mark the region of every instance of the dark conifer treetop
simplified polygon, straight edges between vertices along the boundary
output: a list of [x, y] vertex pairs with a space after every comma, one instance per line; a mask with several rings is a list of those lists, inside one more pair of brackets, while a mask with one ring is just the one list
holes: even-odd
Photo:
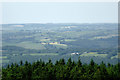
[[91, 62], [88, 64], [82, 64], [79, 57], [78, 62], [75, 62], [71, 60], [71, 58], [70, 57], [66, 63], [65, 64], [65, 60], [63, 59], [61, 59], [54, 64], [53, 64], [50, 59], [46, 64], [44, 61], [41, 60], [41, 59], [33, 63], [32, 64], [27, 61], [24, 64], [21, 60], [20, 63], [21, 64], [16, 64], [16, 63], [9, 65], [5, 68], [2, 69], [2, 80], [120, 80], [120, 71], [119, 73], [120, 67], [119, 69], [120, 64], [119, 63], [115, 65], [112, 65], [108, 63], [108, 65], [105, 65], [102, 61], [100, 65], [96, 64], [92, 59]]

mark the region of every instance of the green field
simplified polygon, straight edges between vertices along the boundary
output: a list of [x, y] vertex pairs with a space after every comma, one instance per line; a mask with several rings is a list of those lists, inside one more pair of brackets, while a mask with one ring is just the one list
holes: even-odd
[[118, 55], [114, 55], [116, 56], [112, 56], [111, 59], [118, 58]]
[[0, 60], [2, 57], [2, 59], [6, 59], [8, 57], [6, 56], [0, 56]]
[[84, 53], [79, 56], [92, 56], [101, 57], [105, 57], [109, 54], [99, 54], [96, 52], [91, 52], [87, 53]]
[[9, 63], [9, 60], [0, 60], [0, 63]]
[[77, 40], [71, 39], [65, 39], [65, 41], [75, 41]]
[[27, 49], [45, 49], [44, 45], [43, 45], [39, 43], [35, 43], [27, 41], [26, 42], [22, 42], [17, 44], [17, 46], [26, 48]]
[[27, 55], [36, 56], [49, 55], [59, 55], [55, 53], [31, 53], [29, 54], [23, 54], [23, 56]]

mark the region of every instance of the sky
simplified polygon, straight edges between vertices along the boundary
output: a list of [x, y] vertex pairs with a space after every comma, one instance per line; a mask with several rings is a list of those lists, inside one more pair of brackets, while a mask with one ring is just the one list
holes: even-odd
[[20, 24], [25, 23], [117, 23], [118, 19], [118, 3], [116, 2], [6, 2], [2, 3], [2, 23], [5, 24], [11, 24], [16, 23]]
[[0, 0], [0, 2], [119, 2], [119, 0]]

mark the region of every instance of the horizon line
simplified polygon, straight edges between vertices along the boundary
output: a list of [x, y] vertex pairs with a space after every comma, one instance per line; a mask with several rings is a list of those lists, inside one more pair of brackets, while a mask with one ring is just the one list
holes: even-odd
[[100, 22], [98, 23], [0, 23], [0, 25], [5, 24], [118, 24], [118, 22], [112, 22], [114, 23], [108, 22]]

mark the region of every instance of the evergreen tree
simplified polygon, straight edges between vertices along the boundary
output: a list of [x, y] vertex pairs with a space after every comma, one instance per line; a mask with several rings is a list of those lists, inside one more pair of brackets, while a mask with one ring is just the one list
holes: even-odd
[[25, 64], [24, 64], [20, 62], [20, 67], [19, 65], [15, 63], [14, 65], [12, 62], [11, 66], [8, 65], [7, 67], [2, 69], [2, 80], [120, 80], [120, 73], [119, 68], [120, 70], [119, 65], [120, 65], [119, 63], [115, 65], [108, 64], [108, 66], [106, 66], [103, 62], [99, 65], [97, 65], [92, 59], [91, 62], [88, 64], [82, 64], [79, 57], [78, 61], [76, 63], [69, 58], [66, 64], [64, 59], [61, 59], [54, 64], [53, 64], [51, 60], [49, 60], [46, 64], [44, 61], [40, 60], [32, 63], [32, 64], [26, 61]]

